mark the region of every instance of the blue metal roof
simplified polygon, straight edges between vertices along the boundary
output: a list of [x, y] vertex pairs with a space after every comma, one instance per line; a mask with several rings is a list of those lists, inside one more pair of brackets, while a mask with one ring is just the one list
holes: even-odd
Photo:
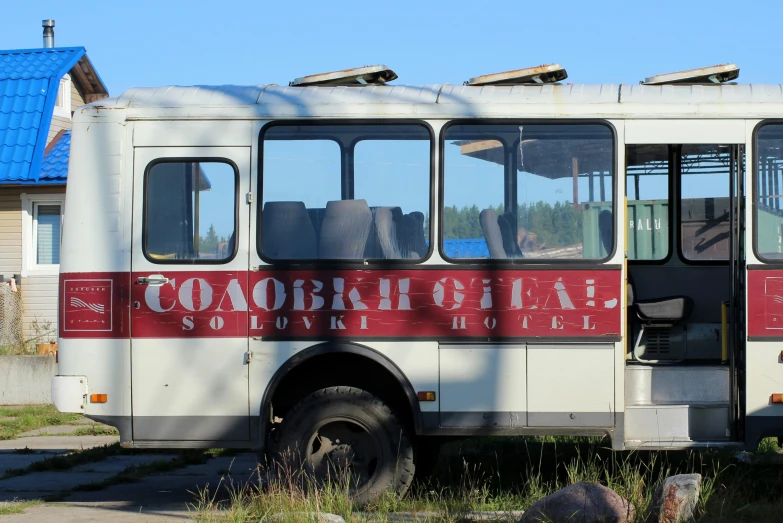
[[[60, 80], [86, 53], [83, 47], [69, 48], [37, 49], [0, 51], [0, 184], [39, 183], [46, 143]], [[64, 183], [64, 179], [57, 179], [57, 183]], [[50, 177], [48, 183], [54, 183]]]
[[67, 180], [69, 156], [71, 139], [71, 131], [66, 129], [56, 140], [45, 154], [40, 171], [39, 184], [48, 183], [55, 184], [59, 183], [64, 184]]
[[444, 254], [450, 258], [489, 258], [489, 253], [486, 241], [482, 238], [476, 239], [444, 239], [443, 244]]

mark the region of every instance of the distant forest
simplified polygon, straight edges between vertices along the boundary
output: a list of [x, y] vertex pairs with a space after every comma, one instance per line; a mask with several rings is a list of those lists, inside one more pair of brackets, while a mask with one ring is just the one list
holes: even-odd
[[[539, 245], [545, 244], [549, 247], [555, 247], [571, 245], [582, 242], [582, 209], [575, 209], [570, 202], [560, 202], [553, 204], [541, 202], [529, 205], [519, 205], [518, 210], [518, 228], [535, 233]], [[479, 219], [481, 209], [474, 205], [460, 209], [455, 206], [444, 208], [443, 229], [445, 239], [457, 239], [484, 238]], [[503, 204], [496, 206], [489, 206], [499, 214], [503, 214]]]

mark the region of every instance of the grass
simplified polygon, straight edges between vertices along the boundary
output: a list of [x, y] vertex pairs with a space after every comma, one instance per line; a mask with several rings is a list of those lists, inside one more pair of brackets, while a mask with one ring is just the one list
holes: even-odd
[[53, 405], [33, 405], [15, 409], [0, 407], [0, 418], [8, 417], [15, 419], [7, 421], [0, 421], [0, 440], [4, 440], [13, 439], [22, 433], [48, 426], [66, 425], [77, 421], [84, 417], [80, 414], [66, 414], [58, 412]]
[[779, 522], [783, 513], [783, 467], [771, 465], [762, 458], [775, 452], [774, 441], [765, 441], [752, 464], [737, 463], [729, 452], [706, 451], [638, 452], [616, 453], [607, 448], [607, 442], [596, 438], [484, 438], [452, 443], [444, 447], [433, 478], [415, 481], [409, 493], [403, 497], [388, 495], [359, 511], [349, 500], [345, 480], [334, 482], [324, 488], [315, 488], [312, 481], [290, 472], [271, 478], [264, 491], [226, 476], [218, 489], [200, 491], [191, 516], [199, 523], [237, 523], [265, 521], [273, 514], [280, 514], [275, 521], [303, 521], [303, 514], [334, 513], [343, 516], [348, 523], [380, 522], [391, 521], [390, 514], [397, 512], [414, 512], [424, 516], [421, 521], [447, 523], [461, 521], [468, 512], [524, 510], [543, 497], [573, 483], [586, 481], [602, 483], [633, 503], [637, 511], [636, 523], [644, 522], [655, 489], [664, 478], [673, 474], [698, 472], [704, 476], [696, 518], [700, 523]]
[[41, 500], [24, 500], [20, 501], [0, 502], [0, 516], [13, 515], [23, 513], [25, 509], [32, 507], [41, 503]]

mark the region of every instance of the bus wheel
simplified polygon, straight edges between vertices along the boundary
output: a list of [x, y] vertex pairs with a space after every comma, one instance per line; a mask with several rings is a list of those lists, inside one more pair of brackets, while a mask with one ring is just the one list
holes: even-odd
[[414, 470], [413, 448], [404, 426], [386, 404], [366, 391], [351, 387], [329, 387], [315, 392], [303, 399], [286, 414], [280, 427], [276, 448], [278, 462], [300, 466], [319, 484], [336, 477], [348, 481], [352, 500], [360, 505], [377, 499], [385, 490], [403, 494], [412, 482]]

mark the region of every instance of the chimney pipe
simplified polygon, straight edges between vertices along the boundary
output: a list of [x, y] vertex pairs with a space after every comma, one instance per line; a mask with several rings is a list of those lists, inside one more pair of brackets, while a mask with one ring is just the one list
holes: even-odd
[[42, 21], [43, 33], [43, 48], [54, 48], [54, 31], [55, 21], [50, 19]]

